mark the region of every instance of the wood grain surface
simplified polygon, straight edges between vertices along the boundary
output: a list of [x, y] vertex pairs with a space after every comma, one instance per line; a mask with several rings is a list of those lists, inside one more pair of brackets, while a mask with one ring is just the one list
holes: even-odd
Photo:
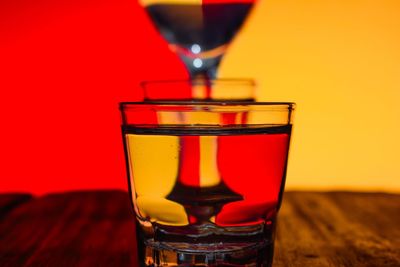
[[[136, 266], [134, 219], [127, 193], [120, 191], [89, 191], [47, 195], [37, 198], [21, 194], [0, 194], [0, 266]], [[337, 192], [322, 193], [306, 192], [286, 192], [279, 218], [274, 263], [274, 267], [349, 266], [373, 267], [377, 266], [400, 267], [400, 195], [376, 193], [359, 193]]]

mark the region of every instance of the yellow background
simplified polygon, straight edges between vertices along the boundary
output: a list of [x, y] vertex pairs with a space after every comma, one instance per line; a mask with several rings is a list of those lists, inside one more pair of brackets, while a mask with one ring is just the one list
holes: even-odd
[[313, 1], [277, 0], [259, 0], [241, 33], [234, 41], [221, 65], [220, 77], [254, 77], [258, 82], [258, 100], [279, 101], [295, 101], [297, 105], [287, 181], [287, 189], [344, 189], [400, 191], [400, 4], [399, 0], [317, 0]]

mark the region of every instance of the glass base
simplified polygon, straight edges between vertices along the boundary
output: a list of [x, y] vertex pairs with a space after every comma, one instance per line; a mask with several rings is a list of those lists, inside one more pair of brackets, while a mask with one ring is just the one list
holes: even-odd
[[273, 241], [261, 243], [234, 243], [226, 244], [222, 243], [201, 245], [203, 244], [192, 244], [164, 242], [163, 243], [147, 240], [144, 245], [142, 242], [139, 249], [140, 257], [139, 255], [140, 267], [158, 267], [160, 266], [167, 267], [212, 266], [226, 266], [233, 267], [237, 266], [256, 267], [272, 267], [273, 251], [274, 245]]

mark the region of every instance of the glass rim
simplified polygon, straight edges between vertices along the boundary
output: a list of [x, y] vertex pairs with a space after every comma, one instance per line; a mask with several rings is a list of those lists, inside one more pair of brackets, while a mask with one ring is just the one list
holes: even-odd
[[241, 101], [195, 101], [191, 100], [187, 101], [188, 100], [178, 101], [170, 101], [166, 100], [164, 101], [124, 101], [119, 103], [120, 108], [123, 109], [126, 107], [133, 107], [138, 106], [136, 107], [153, 106], [228, 106], [226, 107], [233, 106], [253, 106], [262, 107], [285, 106], [292, 110], [294, 110], [297, 104], [293, 102], [263, 102]]
[[256, 82], [254, 79], [250, 78], [219, 78], [217, 79], [208, 80], [206, 79], [184, 79], [162, 80], [148, 80], [142, 81], [138, 84], [144, 88], [149, 85], [158, 84], [176, 84], [189, 83], [193, 85], [197, 85], [212, 84], [214, 85], [219, 84], [224, 85], [222, 84], [234, 85], [249, 86], [253, 87], [256, 86]]
[[[135, 118], [140, 121], [141, 116], [147, 114], [146, 112], [153, 114], [165, 115], [170, 114], [227, 114], [244, 113], [249, 112], [253, 114], [259, 114], [263, 115], [263, 121], [270, 121], [270, 123], [279, 124], [281, 125], [292, 124], [292, 119], [295, 107], [295, 103], [291, 102], [252, 102], [248, 101], [244, 102], [233, 102], [229, 101], [225, 102], [221, 102], [215, 101], [211, 102], [179, 101], [156, 101], [152, 102], [120, 102], [120, 113], [121, 111], [123, 125], [136, 124], [154, 124], [152, 123], [148, 123], [145, 118], [140, 122], [130, 119]], [[207, 121], [210, 119], [191, 118], [193, 119], [185, 124], [196, 125], [206, 125], [211, 124]], [[251, 123], [255, 125], [266, 124], [254, 121]], [[172, 124], [170, 123], [166, 123], [164, 120], [164, 124]], [[210, 123], [215, 125], [215, 122]]]

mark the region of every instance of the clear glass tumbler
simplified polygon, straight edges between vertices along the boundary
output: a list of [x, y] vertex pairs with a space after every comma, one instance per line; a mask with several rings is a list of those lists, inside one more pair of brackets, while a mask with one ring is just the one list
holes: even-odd
[[173, 102], [131, 102], [121, 103], [122, 121], [122, 129], [131, 196], [136, 218], [139, 266], [271, 266], [272, 262], [277, 212], [280, 206], [284, 187], [294, 107], [294, 103], [225, 102], [221, 101], [205, 102], [178, 101]]

